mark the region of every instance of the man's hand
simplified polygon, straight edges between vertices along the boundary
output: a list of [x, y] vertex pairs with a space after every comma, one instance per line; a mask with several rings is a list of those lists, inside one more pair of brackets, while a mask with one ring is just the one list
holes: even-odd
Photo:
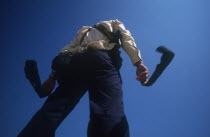
[[141, 82], [142, 85], [144, 85], [148, 82], [148, 78], [149, 74], [148, 69], [143, 63], [144, 62], [140, 61], [135, 64], [135, 66], [137, 67], [136, 74], [137, 76], [136, 80]]

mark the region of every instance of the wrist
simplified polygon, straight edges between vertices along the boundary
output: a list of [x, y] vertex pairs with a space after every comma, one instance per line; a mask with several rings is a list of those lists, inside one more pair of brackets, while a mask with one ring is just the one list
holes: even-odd
[[134, 64], [137, 68], [140, 64], [143, 64], [143, 62], [144, 61], [140, 60]]

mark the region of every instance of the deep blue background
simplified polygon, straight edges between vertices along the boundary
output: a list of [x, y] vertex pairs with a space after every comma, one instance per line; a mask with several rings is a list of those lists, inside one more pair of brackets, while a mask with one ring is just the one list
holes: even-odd
[[[209, 30], [210, 19], [209, 0], [203, 0], [108, 0], [104, 1], [98, 0], [79, 0], [75, 1], [59, 0], [11, 0], [9, 1], [0, 3], [1, 17], [1, 47], [1, 62], [0, 81], [1, 85], [0, 104], [0, 137], [14, 137], [20, 132], [33, 115], [44, 103], [45, 99], [39, 99], [26, 79], [23, 70], [24, 63], [26, 59], [33, 59], [37, 60], [40, 73], [42, 80], [46, 78], [50, 71], [51, 61], [61, 48], [71, 41], [79, 28], [83, 26], [91, 25], [104, 20], [117, 19], [121, 21], [125, 24], [126, 28], [130, 30], [141, 52], [145, 64], [152, 73], [160, 59], [160, 54], [155, 52], [156, 47], [160, 45], [165, 45], [176, 53], [176, 57], [170, 66], [155, 84], [153, 87], [142, 87], [135, 79], [135, 67], [133, 67], [127, 55], [123, 52], [124, 63], [121, 70], [123, 81], [125, 110], [127, 115], [130, 127], [131, 137], [210, 137], [210, 73], [209, 56], [210, 48], [210, 28]], [[65, 120], [58, 129], [56, 133], [57, 137], [85, 137], [89, 113], [88, 106], [88, 98], [86, 94], [73, 112]]]

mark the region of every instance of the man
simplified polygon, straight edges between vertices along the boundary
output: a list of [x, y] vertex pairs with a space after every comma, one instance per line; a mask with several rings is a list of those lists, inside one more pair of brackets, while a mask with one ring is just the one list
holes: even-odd
[[[90, 118], [87, 134], [88, 137], [129, 137], [129, 129], [125, 114], [124, 113], [124, 108], [122, 98], [122, 84], [119, 71], [122, 61], [119, 49], [121, 46], [129, 56], [132, 62], [137, 68], [136, 72], [137, 76], [136, 80], [140, 81], [143, 85], [147, 83], [148, 79], [148, 70], [144, 65], [140, 56], [140, 52], [137, 48], [133, 38], [128, 30], [126, 30], [123, 24], [117, 20], [112, 20], [108, 21], [103, 21], [91, 27], [86, 26], [81, 28], [72, 42], [64, 47], [59, 54], [53, 61], [52, 66], [52, 72], [49, 78], [42, 85], [49, 93], [48, 98], [40, 110], [36, 113], [28, 124], [18, 136], [19, 137], [55, 137], [55, 131], [68, 114], [72, 111], [81, 98], [87, 91], [89, 92]], [[55, 85], [55, 79], [58, 82], [58, 86], [52, 94], [50, 94]]]

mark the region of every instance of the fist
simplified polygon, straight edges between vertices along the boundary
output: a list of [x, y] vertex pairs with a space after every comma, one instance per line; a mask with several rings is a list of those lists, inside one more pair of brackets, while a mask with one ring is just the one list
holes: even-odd
[[143, 63], [144, 62], [140, 61], [136, 63], [137, 68], [136, 73], [137, 77], [136, 80], [141, 82], [142, 85], [146, 84], [148, 82], [148, 78], [149, 74], [148, 69]]

